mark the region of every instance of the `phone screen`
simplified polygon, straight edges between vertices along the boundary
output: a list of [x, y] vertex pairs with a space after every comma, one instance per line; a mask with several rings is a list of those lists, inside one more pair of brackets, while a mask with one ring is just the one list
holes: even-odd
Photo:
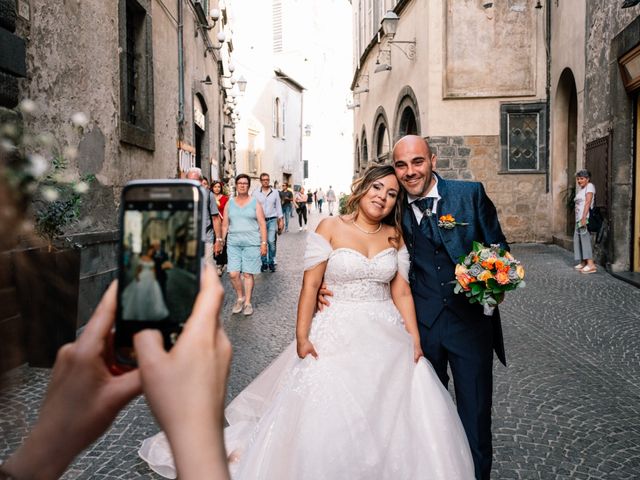
[[145, 199], [127, 200], [126, 193], [122, 205], [118, 316], [116, 328], [116, 347], [131, 347], [133, 334], [145, 328], [156, 328], [161, 330], [165, 339], [165, 347], [170, 348], [190, 314], [198, 292], [202, 253], [201, 248], [202, 231], [201, 206], [195, 194], [189, 199]]

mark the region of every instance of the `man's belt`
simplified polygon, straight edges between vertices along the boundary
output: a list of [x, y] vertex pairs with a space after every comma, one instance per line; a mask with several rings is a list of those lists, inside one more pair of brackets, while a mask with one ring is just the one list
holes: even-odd
[[275, 216], [271, 216], [273, 217], [267, 217], [266, 216], [265, 221], [274, 220], [272, 219], [277, 219], [277, 217]]

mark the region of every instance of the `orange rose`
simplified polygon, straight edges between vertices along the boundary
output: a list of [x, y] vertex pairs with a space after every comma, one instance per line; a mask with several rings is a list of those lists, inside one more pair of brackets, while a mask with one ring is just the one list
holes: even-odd
[[488, 279], [493, 278], [493, 276], [490, 271], [486, 270], [482, 271], [477, 277], [478, 280], [486, 282]]
[[503, 270], [505, 266], [503, 262], [498, 260], [498, 261], [495, 262], [496, 269], [500, 271], [501, 270]]
[[469, 271], [468, 270], [464, 265], [458, 264], [457, 263], [455, 270], [455, 275], [457, 276], [461, 274], [465, 274]]
[[465, 273], [463, 273], [459, 275], [455, 275], [458, 282], [466, 292], [469, 290], [469, 283], [472, 283], [473, 279], [471, 276]]
[[497, 273], [496, 272], [495, 278], [499, 285], [505, 285], [509, 283], [509, 278], [508, 273], [504, 272], [505, 271], [501, 271]]
[[516, 267], [516, 271], [519, 278], [522, 279], [524, 278], [525, 274], [524, 266], [523, 268], [522, 265], [517, 265]]
[[448, 214], [440, 217], [440, 221], [445, 222], [455, 222], [455, 218], [452, 215]]

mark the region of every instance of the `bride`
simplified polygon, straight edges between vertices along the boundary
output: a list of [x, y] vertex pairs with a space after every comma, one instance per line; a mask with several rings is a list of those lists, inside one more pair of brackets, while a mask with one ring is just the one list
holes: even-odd
[[[295, 341], [241, 393], [224, 410], [229, 426], [225, 430], [225, 441], [233, 479], [315, 480], [356, 479], [474, 479], [474, 469], [466, 436], [451, 398], [421, 351], [413, 301], [408, 283], [409, 258], [401, 236], [400, 217], [400, 188], [391, 166], [377, 166], [370, 169], [354, 183], [347, 207], [349, 215], [323, 219], [315, 233], [308, 233], [304, 278], [299, 300]], [[144, 441], [140, 454], [155, 471], [170, 478], [176, 477], [166, 437], [161, 433]], [[317, 296], [323, 280], [334, 293], [331, 305], [314, 315]]]

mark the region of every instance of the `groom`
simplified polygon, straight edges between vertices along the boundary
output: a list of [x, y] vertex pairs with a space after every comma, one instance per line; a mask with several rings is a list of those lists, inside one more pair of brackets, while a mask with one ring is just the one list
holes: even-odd
[[[492, 370], [494, 349], [501, 363], [506, 365], [501, 325], [498, 310], [490, 317], [484, 315], [482, 306], [469, 303], [465, 295], [454, 295], [455, 266], [459, 257], [467, 255], [472, 249], [472, 242], [477, 241], [486, 245], [497, 244], [508, 249], [493, 203], [487, 196], [481, 183], [445, 180], [435, 173], [436, 155], [431, 153], [428, 143], [420, 136], [409, 135], [400, 139], [393, 148], [393, 164], [397, 177], [408, 194], [403, 206], [402, 221], [403, 234], [411, 259], [410, 282], [416, 309], [422, 349], [444, 385], [448, 387], [447, 363], [451, 368], [458, 412], [467, 435], [473, 457], [476, 479], [490, 479], [492, 458], [491, 415], [493, 381]], [[439, 228], [437, 219], [443, 215], [452, 215], [458, 224], [452, 229]]]

